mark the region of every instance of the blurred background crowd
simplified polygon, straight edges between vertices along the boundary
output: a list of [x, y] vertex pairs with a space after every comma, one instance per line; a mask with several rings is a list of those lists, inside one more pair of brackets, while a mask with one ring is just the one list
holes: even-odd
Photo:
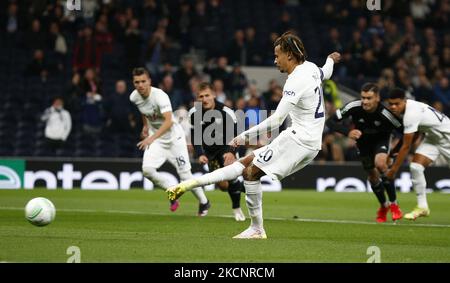
[[[129, 103], [128, 97], [133, 88], [129, 71], [136, 66], [146, 66], [151, 73], [152, 85], [161, 88], [170, 96], [174, 110], [187, 110], [192, 106], [199, 83], [206, 80], [213, 84], [219, 100], [232, 108], [245, 111], [274, 110], [282, 96], [282, 86], [275, 79], [264, 87], [248, 79], [243, 66], [273, 66], [273, 41], [286, 30], [294, 30], [303, 39], [309, 60], [321, 65], [329, 53], [337, 51], [343, 54], [343, 62], [335, 67], [333, 79], [324, 83], [327, 114], [331, 116], [337, 108], [344, 106], [339, 94], [341, 86], [358, 92], [363, 83], [371, 81], [380, 83], [382, 99], [394, 85], [407, 90], [411, 98], [428, 103], [448, 115], [450, 111], [450, 0], [382, 0], [382, 11], [368, 11], [365, 0], [100, 0], [81, 0], [81, 11], [68, 10], [65, 0], [5, 0], [0, 2], [0, 155], [9, 156], [141, 157], [136, 145], [141, 127], [141, 118], [135, 107]], [[323, 150], [317, 159], [325, 161], [357, 160], [355, 145], [350, 140], [325, 130]], [[52, 132], [50, 123], [62, 122], [66, 131]]]

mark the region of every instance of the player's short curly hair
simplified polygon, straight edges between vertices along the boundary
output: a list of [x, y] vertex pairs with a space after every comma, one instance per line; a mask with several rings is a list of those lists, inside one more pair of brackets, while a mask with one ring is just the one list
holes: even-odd
[[397, 87], [390, 90], [388, 96], [389, 99], [404, 99], [406, 98], [406, 94], [404, 90], [400, 88]]
[[281, 51], [285, 53], [289, 53], [296, 58], [298, 62], [303, 62], [306, 60], [307, 56], [303, 43], [299, 37], [292, 32], [288, 31], [283, 34], [278, 38], [276, 40], [274, 43], [274, 47], [278, 46], [279, 45], [281, 49]]

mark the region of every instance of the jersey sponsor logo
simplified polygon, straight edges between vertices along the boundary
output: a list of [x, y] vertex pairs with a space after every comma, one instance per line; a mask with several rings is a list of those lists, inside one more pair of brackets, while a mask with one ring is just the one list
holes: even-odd
[[291, 96], [295, 96], [295, 92], [293, 91], [285, 91], [284, 90], [283, 95]]

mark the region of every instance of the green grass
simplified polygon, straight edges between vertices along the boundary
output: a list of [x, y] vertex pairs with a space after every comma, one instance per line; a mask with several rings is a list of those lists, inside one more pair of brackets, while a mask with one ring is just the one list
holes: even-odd
[[[125, 191], [72, 191], [35, 189], [31, 190], [0, 191], [0, 261], [15, 262], [66, 262], [69, 257], [66, 253], [68, 246], [77, 246], [81, 249], [81, 262], [356, 262], [365, 263], [370, 256], [366, 254], [369, 246], [378, 246], [381, 251], [381, 262], [450, 262], [450, 195], [440, 194], [429, 194], [431, 216], [413, 222], [401, 221], [397, 224], [374, 224], [376, 201], [371, 193], [341, 193], [286, 190], [280, 193], [264, 193], [264, 207], [265, 226], [269, 240], [234, 240], [230, 238], [248, 227], [249, 221], [239, 223], [232, 220], [228, 194], [218, 191], [208, 193], [212, 206], [209, 216], [202, 218], [196, 216], [197, 202], [191, 194], [183, 196], [179, 210], [172, 214], [168, 209], [168, 203], [162, 191], [147, 192], [139, 190]], [[38, 196], [48, 197], [57, 207], [57, 216], [53, 223], [45, 227], [34, 227], [26, 221], [23, 214], [23, 208], [28, 200]], [[415, 206], [415, 194], [399, 194], [402, 209], [407, 212]], [[242, 199], [245, 214], [246, 209]]]

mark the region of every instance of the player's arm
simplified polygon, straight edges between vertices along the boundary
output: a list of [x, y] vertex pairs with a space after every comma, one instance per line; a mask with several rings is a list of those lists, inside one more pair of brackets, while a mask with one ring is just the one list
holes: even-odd
[[322, 80], [329, 79], [331, 78], [333, 71], [334, 64], [338, 63], [340, 61], [341, 57], [340, 53], [336, 52], [332, 52], [327, 58], [325, 65], [320, 68], [320, 69], [322, 73]]
[[345, 136], [348, 136], [349, 133], [351, 129], [343, 124], [344, 119], [343, 118], [339, 118], [338, 113], [340, 113], [340, 110], [337, 110], [337, 113], [334, 114], [326, 120], [326, 125], [332, 132], [336, 132], [340, 133]]
[[348, 103], [341, 109], [336, 110], [336, 113], [326, 120], [326, 125], [331, 131], [340, 133], [352, 139], [356, 140], [360, 138], [362, 134], [361, 130], [355, 129], [351, 129], [343, 124], [343, 120], [344, 121], [352, 116], [359, 108], [361, 104], [360, 100], [356, 100]]
[[173, 124], [172, 116], [173, 117], [172, 111], [168, 111], [170, 112], [166, 112], [162, 113], [162, 114], [164, 121], [161, 126], [153, 135], [149, 136], [137, 144], [138, 148], [142, 150], [143, 150], [157, 139], [163, 135], [168, 131], [169, 131]]
[[393, 179], [409, 153], [414, 140], [415, 134], [416, 133], [406, 133], [408, 134], [404, 134], [402, 140], [402, 144], [399, 151], [396, 159], [394, 163], [390, 169], [386, 174], [387, 179]]
[[50, 107], [48, 108], [44, 111], [44, 112], [41, 117], [41, 121], [45, 122], [46, 121], [49, 119], [52, 111], [52, 108]]
[[149, 130], [148, 121], [146, 117], [146, 116], [141, 114], [141, 115], [143, 126], [141, 133], [141, 140], [142, 140], [148, 137], [149, 136], [148, 132]]

